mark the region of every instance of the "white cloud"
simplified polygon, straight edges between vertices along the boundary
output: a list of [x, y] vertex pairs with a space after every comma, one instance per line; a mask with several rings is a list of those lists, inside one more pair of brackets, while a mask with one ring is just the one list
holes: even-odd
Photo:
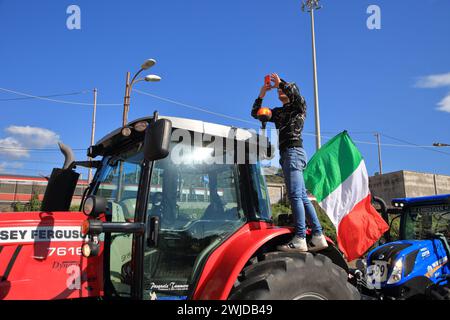
[[[450, 73], [441, 74], [431, 75], [419, 78], [415, 86], [419, 88], [431, 88], [450, 87]], [[437, 104], [438, 106], [437, 110], [450, 113], [450, 93]]]
[[59, 135], [52, 131], [44, 128], [25, 126], [18, 126], [12, 125], [4, 130], [10, 135], [0, 140], [0, 155], [10, 159], [16, 159], [30, 156], [30, 148], [41, 148], [51, 146], [56, 147], [56, 145], [59, 140]]
[[23, 149], [24, 147], [21, 143], [21, 142], [16, 139], [12, 137], [7, 137], [3, 139], [0, 139], [0, 155], [6, 156], [8, 158], [18, 158], [29, 157], [29, 153], [28, 150]]
[[0, 173], [6, 172], [10, 173], [15, 169], [19, 169], [24, 167], [23, 163], [17, 162], [10, 162], [2, 161], [4, 162], [0, 162]]
[[438, 104], [439, 108], [438, 106], [437, 110], [446, 112], [450, 112], [450, 92], [445, 98], [441, 100]]
[[50, 130], [43, 128], [27, 126], [9, 126], [5, 131], [12, 135], [17, 139], [22, 142], [22, 144], [28, 147], [36, 147], [38, 148], [56, 144], [59, 140], [59, 136], [54, 132]]
[[420, 77], [416, 83], [416, 87], [423, 88], [434, 88], [445, 87], [449, 86], [450, 88], [450, 73], [445, 73], [447, 74], [441, 74], [431, 75], [423, 77]]

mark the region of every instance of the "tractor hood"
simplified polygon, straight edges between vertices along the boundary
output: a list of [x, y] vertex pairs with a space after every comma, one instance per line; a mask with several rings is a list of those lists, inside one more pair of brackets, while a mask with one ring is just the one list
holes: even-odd
[[8, 212], [0, 214], [0, 300], [28, 300], [67, 299], [87, 297], [98, 297], [102, 295], [103, 288], [102, 267], [102, 255], [86, 258], [81, 253], [81, 247], [85, 240], [81, 233], [81, 225], [87, 217], [81, 212]]
[[[375, 266], [379, 270], [386, 268], [381, 279], [381, 288], [407, 286], [411, 283], [416, 283], [418, 280], [436, 282], [438, 278], [442, 273], [442, 268], [446, 265], [448, 258], [443, 243], [438, 239], [432, 239], [428, 240], [405, 240], [389, 243], [374, 249], [368, 254], [367, 261], [367, 266]], [[389, 281], [392, 277], [393, 272], [396, 265], [400, 266], [397, 281]]]
[[432, 244], [432, 240], [403, 240], [401, 241], [397, 241], [385, 244], [371, 251], [368, 256], [368, 262], [375, 260], [385, 261], [392, 264], [397, 257], [401, 256], [406, 255], [420, 249], [427, 248]]

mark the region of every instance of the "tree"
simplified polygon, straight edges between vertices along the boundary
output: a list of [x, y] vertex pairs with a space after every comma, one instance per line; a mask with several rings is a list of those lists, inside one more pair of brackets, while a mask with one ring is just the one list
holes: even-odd
[[41, 202], [39, 199], [39, 195], [37, 191], [34, 191], [29, 202], [28, 203], [24, 203], [16, 202], [12, 204], [12, 208], [13, 212], [35, 211], [40, 211], [41, 209]]
[[41, 209], [41, 202], [39, 199], [39, 195], [37, 191], [34, 191], [31, 198], [29, 203], [28, 204], [28, 210], [31, 211], [40, 211]]
[[[312, 201], [314, 206], [325, 235], [329, 237], [335, 242], [337, 241], [336, 229], [324, 211], [318, 204], [316, 201]], [[272, 205], [272, 214], [275, 224], [278, 224], [278, 215], [283, 214], [288, 214], [288, 215], [292, 214], [289, 202], [280, 201], [279, 203]]]
[[12, 208], [13, 212], [20, 212], [25, 211], [25, 204], [19, 202], [15, 202], [12, 204]]

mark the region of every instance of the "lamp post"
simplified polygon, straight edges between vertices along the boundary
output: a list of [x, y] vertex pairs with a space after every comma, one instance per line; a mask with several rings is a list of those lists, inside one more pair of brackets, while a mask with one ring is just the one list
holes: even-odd
[[320, 9], [319, 0], [306, 0], [306, 2], [303, 1], [302, 6], [302, 10], [310, 12], [311, 18], [312, 42], [312, 47], [313, 69], [314, 92], [315, 106], [315, 123], [316, 145], [316, 150], [318, 150], [321, 146], [320, 116], [319, 111], [319, 98], [318, 89], [317, 70], [316, 53], [315, 34], [315, 30], [314, 11]]
[[126, 77], [126, 84], [125, 89], [124, 104], [122, 122], [122, 126], [125, 127], [128, 121], [128, 114], [130, 106], [130, 98], [133, 85], [138, 82], [142, 81], [153, 82], [160, 81], [161, 77], [154, 75], [148, 75], [142, 78], [137, 78], [141, 72], [150, 68], [156, 64], [156, 61], [153, 59], [148, 59], [143, 63], [138, 71], [133, 77], [130, 82], [130, 72], [127, 72]]
[[[94, 144], [95, 137], [96, 117], [97, 97], [97, 88], [93, 88], [94, 98], [93, 110], [92, 119], [91, 138], [90, 145], [93, 146]], [[92, 180], [92, 168], [89, 168], [88, 173], [88, 182], [89, 184]], [[88, 159], [89, 161], [93, 159], [90, 156]]]
[[[156, 61], [153, 59], [147, 59], [141, 66], [141, 68], [136, 73], [130, 81], [130, 72], [127, 72], [126, 77], [126, 84], [125, 89], [124, 104], [122, 122], [122, 135], [127, 136], [131, 134], [131, 129], [126, 127], [128, 120], [128, 114], [130, 106], [130, 99], [132, 88], [134, 84], [141, 81], [154, 82], [160, 81], [161, 77], [154, 75], [148, 75], [144, 77], [138, 78], [138, 77], [141, 72], [150, 68], [156, 64]], [[122, 198], [122, 189], [124, 172], [123, 163], [121, 161], [119, 169], [119, 176], [118, 191], [116, 197], [118, 201]]]

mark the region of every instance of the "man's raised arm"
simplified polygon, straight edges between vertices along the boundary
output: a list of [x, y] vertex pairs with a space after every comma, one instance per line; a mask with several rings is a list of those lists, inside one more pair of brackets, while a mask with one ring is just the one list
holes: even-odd
[[257, 119], [257, 113], [260, 108], [261, 108], [263, 99], [264, 99], [266, 92], [270, 90], [271, 89], [270, 85], [266, 85], [266, 83], [261, 89], [258, 97], [255, 101], [252, 108], [251, 115], [253, 118]]

